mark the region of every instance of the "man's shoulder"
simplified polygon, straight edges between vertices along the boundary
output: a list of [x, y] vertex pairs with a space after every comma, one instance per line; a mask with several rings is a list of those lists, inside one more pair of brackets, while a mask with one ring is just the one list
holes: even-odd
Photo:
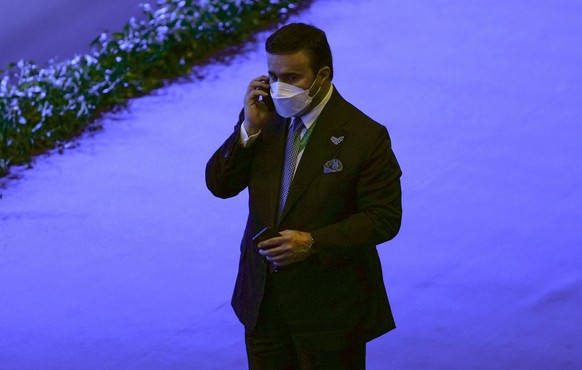
[[341, 112], [339, 113], [346, 121], [346, 129], [363, 130], [373, 132], [383, 131], [387, 129], [385, 126], [372, 118], [338, 93], [337, 88], [334, 92], [335, 97], [332, 97], [337, 108]]
[[344, 125], [346, 130], [355, 133], [365, 138], [376, 138], [380, 136], [384, 136], [387, 131], [386, 126], [372, 118], [354, 105], [346, 101], [347, 105], [346, 116], [346, 121]]

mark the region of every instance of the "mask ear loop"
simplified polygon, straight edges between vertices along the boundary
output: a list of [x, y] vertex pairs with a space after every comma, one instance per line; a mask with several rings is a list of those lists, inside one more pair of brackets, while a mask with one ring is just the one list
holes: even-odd
[[[319, 77], [320, 75], [321, 69], [317, 72], [316, 78], [312, 84], [313, 85], [309, 88], [309, 92], [310, 92], [313, 86]], [[321, 83], [318, 89], [314, 95], [312, 96], [310, 95], [311, 98], [314, 98], [321, 90], [323, 83]]]

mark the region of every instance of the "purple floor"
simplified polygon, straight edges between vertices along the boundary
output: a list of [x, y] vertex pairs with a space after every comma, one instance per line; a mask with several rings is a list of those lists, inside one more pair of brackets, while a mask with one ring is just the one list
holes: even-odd
[[140, 3], [155, 3], [155, 1], [137, 0], [101, 0], [97, 1], [77, 0], [2, 0], [0, 7], [0, 69], [4, 69], [12, 62], [16, 62], [21, 59], [31, 60], [42, 66], [51, 58], [70, 59], [76, 54], [86, 53], [90, 51], [89, 44], [103, 31], [113, 32], [120, 31], [132, 16], [141, 19], [143, 15], [139, 7]]
[[[402, 231], [396, 239], [379, 247], [388, 291], [399, 328], [368, 345], [368, 368], [372, 370], [399, 369], [582, 369], [582, 192], [582, 3], [572, 1], [536, 2], [521, 0], [501, 2], [342, 0], [320, 0], [295, 19], [317, 25], [327, 31], [334, 55], [336, 87], [348, 100], [388, 127], [403, 171], [404, 215]], [[14, 169], [21, 179], [4, 182], [0, 204], [0, 369], [244, 369], [246, 365], [242, 329], [229, 306], [237, 265], [239, 243], [246, 216], [246, 194], [230, 200], [215, 199], [203, 185], [206, 160], [230, 132], [241, 107], [243, 94], [250, 79], [265, 72], [266, 63], [262, 45], [267, 34], [263, 35], [229, 66], [213, 65], [204, 69], [204, 81], [174, 84], [129, 104], [129, 112], [110, 114], [103, 120], [104, 131], [82, 138], [75, 149], [38, 158], [32, 170]]]

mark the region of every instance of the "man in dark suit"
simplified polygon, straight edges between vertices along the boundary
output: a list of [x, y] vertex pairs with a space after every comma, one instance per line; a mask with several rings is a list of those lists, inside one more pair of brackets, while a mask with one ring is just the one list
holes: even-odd
[[[395, 328], [384, 284], [376, 245], [391, 239], [398, 233], [401, 221], [401, 171], [393, 152], [387, 130], [347, 102], [332, 85], [333, 71], [331, 52], [324, 32], [312, 26], [299, 23], [284, 26], [269, 37], [266, 43], [268, 75], [252, 79], [245, 96], [243, 110], [233, 133], [211, 158], [206, 169], [207, 185], [214, 195], [223, 198], [233, 197], [247, 187], [249, 194], [249, 215], [241, 245], [239, 270], [232, 302], [236, 314], [245, 327], [245, 335], [250, 369], [365, 369], [365, 350], [367, 342]], [[276, 232], [256, 241], [252, 238], [266, 226]]]

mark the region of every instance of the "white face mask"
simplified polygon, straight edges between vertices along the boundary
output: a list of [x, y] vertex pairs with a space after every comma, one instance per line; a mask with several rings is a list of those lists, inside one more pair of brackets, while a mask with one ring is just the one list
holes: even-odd
[[[294, 116], [296, 116], [307, 108], [312, 102], [314, 98], [308, 94], [317, 80], [317, 76], [315, 80], [312, 84], [309, 89], [305, 90], [299, 87], [281, 82], [277, 82], [270, 84], [271, 96], [277, 112], [280, 116], [287, 118]], [[321, 85], [318, 90], [314, 96], [318, 94], [321, 87]]]

